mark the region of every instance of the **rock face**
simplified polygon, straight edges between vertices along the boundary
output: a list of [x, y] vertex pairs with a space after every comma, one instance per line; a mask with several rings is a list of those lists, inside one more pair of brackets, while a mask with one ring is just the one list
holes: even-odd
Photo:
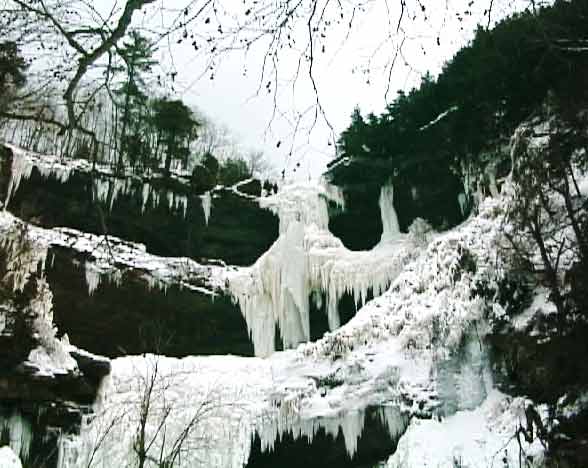
[[[260, 195], [262, 187], [260, 181], [247, 181], [232, 187], [207, 188], [189, 174], [172, 174], [169, 178], [157, 173], [142, 177], [127, 173], [123, 178], [113, 175], [108, 168], [100, 167], [93, 171], [89, 163], [81, 160], [63, 162], [24, 152], [15, 148], [1, 147], [0, 152], [0, 199], [8, 202], [8, 209], [24, 220], [43, 227], [68, 227], [95, 234], [109, 234], [145, 244], [150, 253], [163, 256], [185, 256], [196, 259], [219, 259], [229, 264], [240, 265], [252, 264], [278, 237], [278, 219], [270, 212], [259, 207], [256, 197]], [[94, 199], [100, 199], [99, 210]], [[207, 212], [204, 208], [208, 202], [210, 207]]]

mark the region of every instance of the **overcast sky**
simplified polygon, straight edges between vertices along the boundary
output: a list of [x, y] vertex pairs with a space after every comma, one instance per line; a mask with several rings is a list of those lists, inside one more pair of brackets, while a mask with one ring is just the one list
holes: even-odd
[[[320, 99], [329, 123], [337, 136], [347, 126], [352, 109], [359, 104], [363, 114], [381, 112], [399, 89], [408, 89], [418, 84], [421, 76], [428, 70], [435, 75], [446, 61], [471, 38], [477, 24], [486, 24], [488, 20], [484, 12], [491, 0], [421, 0], [428, 9], [414, 19], [406, 16], [400, 36], [385, 40], [393, 22], [393, 30], [398, 19], [400, 2], [388, 0], [388, 11], [385, 0], [375, 0], [363, 11], [356, 14], [352, 30], [345, 41], [343, 34], [348, 32], [343, 28], [327, 39], [325, 49], [315, 66], [315, 76]], [[254, 49], [245, 57], [243, 53], [227, 54], [222, 65], [214, 70], [214, 79], [210, 79], [211, 73], [202, 73], [207, 68], [204, 56], [197, 56], [188, 41], [178, 45], [174, 37], [159, 46], [159, 57], [170, 69], [172, 60], [178, 74], [174, 83], [175, 91], [187, 102], [197, 107], [216, 122], [229, 128], [243, 148], [262, 149], [279, 172], [285, 169], [288, 176], [302, 179], [319, 176], [327, 161], [336, 156], [329, 125], [321, 118], [310, 130], [311, 112], [307, 116], [306, 122], [293, 139], [294, 117], [312, 104], [316, 98], [306, 73], [302, 73], [293, 89], [291, 80], [296, 66], [296, 55], [283, 54], [277, 95], [263, 91], [257, 96], [264, 46]], [[492, 20], [502, 17], [509, 11], [529, 5], [529, 0], [494, 0]], [[403, 53], [398, 56], [391, 74], [384, 68], [404, 38]], [[166, 0], [165, 6], [184, 5], [186, 0]], [[190, 28], [203, 28], [204, 24], [196, 22]], [[157, 17], [149, 10], [143, 18]], [[236, 10], [244, 6], [235, 0]], [[278, 112], [274, 114], [274, 96]], [[365, 71], [371, 58], [370, 72]], [[158, 2], [151, 9], [160, 9]]]

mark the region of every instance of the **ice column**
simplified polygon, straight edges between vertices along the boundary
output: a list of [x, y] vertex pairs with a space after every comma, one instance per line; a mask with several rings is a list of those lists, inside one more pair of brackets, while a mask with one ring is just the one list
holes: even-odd
[[383, 228], [383, 234], [382, 232], [381, 242], [387, 241], [397, 237], [400, 233], [399, 225], [397, 215], [393, 204], [394, 194], [394, 188], [391, 181], [382, 187], [379, 200], [380, 209]]

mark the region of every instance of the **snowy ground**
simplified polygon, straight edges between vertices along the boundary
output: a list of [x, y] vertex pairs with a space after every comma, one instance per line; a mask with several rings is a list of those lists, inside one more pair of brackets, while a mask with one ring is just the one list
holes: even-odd
[[16, 455], [11, 449], [10, 447], [2, 447], [0, 450], [0, 468], [22, 468], [22, 465], [19, 459]]

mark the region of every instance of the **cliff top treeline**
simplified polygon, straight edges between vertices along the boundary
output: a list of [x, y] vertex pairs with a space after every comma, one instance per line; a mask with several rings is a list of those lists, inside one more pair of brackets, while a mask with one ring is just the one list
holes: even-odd
[[[433, 183], [453, 172], [464, 176], [467, 167], [480, 169], [493, 159], [494, 154], [501, 152], [517, 125], [532, 114], [550, 93], [563, 108], [564, 115], [575, 116], [579, 103], [586, 101], [588, 70], [588, 3], [583, 0], [564, 1], [558, 0], [552, 5], [518, 13], [500, 22], [491, 30], [479, 27], [473, 40], [448, 61], [437, 78], [428, 74], [423, 77], [420, 86], [407, 93], [401, 91], [381, 115], [369, 114], [365, 119], [358, 108], [352, 113], [350, 126], [341, 134], [338, 144], [340, 154], [356, 160], [368, 160], [388, 170], [379, 171], [377, 176], [383, 179], [399, 173], [403, 178], [422, 184]], [[332, 171], [335, 183], [359, 182], [368, 175], [352, 164], [345, 170]], [[372, 170], [368, 177], [375, 177]]]

